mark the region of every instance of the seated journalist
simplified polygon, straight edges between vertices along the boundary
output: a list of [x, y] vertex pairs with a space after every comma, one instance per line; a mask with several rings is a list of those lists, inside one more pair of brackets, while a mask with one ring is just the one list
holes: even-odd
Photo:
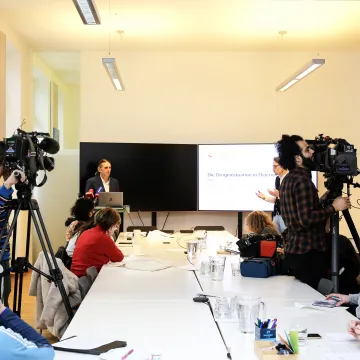
[[20, 359], [33, 360], [53, 360], [55, 357], [55, 353], [53, 348], [47, 340], [36, 331], [0, 302], [0, 359], [9, 360], [16, 360]]

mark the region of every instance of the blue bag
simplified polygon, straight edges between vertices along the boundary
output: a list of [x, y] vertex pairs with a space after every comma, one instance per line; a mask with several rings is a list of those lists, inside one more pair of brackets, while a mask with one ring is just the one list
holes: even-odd
[[257, 259], [245, 259], [240, 265], [240, 269], [241, 275], [245, 277], [260, 278], [266, 278], [271, 276], [276, 275], [277, 271], [276, 270], [276, 262], [272, 259], [259, 258]]

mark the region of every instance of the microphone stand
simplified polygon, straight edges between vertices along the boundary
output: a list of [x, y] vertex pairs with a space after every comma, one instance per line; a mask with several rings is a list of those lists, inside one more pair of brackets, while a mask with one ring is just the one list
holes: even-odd
[[[231, 360], [232, 360], [231, 353], [228, 346], [227, 345], [225, 340], [218, 323], [215, 319], [215, 316], [210, 302], [207, 296], [204, 295], [200, 296], [204, 298], [204, 300], [200, 302], [202, 302], [208, 305], [209, 308], [214, 321], [217, 327], [218, 331], [225, 346], [227, 353], [227, 358]], [[196, 271], [193, 271], [194, 274], [200, 287], [202, 292], [204, 291], [203, 289], [196, 273]]]

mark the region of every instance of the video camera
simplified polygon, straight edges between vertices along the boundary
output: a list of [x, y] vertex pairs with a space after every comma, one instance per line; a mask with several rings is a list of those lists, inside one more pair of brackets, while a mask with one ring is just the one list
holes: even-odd
[[[17, 134], [5, 139], [5, 158], [4, 165], [5, 169], [11, 172], [15, 170], [20, 170], [24, 172], [27, 179], [27, 183], [32, 187], [35, 186], [39, 187], [44, 185], [47, 180], [46, 171], [52, 171], [56, 165], [53, 157], [49, 157], [44, 153], [55, 154], [59, 151], [60, 147], [58, 142], [50, 137], [49, 133], [27, 132], [17, 128]], [[45, 171], [44, 177], [40, 184], [36, 184], [36, 178], [39, 170]]]
[[329, 175], [326, 177], [348, 176], [352, 177], [358, 175], [359, 171], [357, 165], [356, 148], [343, 139], [333, 139], [328, 136], [324, 136], [321, 134], [313, 140], [307, 141], [312, 147], [315, 152], [314, 159], [317, 165], [317, 170]]

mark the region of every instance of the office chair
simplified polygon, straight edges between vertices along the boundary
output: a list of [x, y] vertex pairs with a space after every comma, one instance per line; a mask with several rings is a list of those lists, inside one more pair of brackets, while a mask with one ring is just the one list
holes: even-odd
[[194, 231], [200, 230], [213, 231], [223, 231], [225, 230], [224, 226], [196, 226], [194, 229]]
[[79, 286], [80, 294], [81, 294], [81, 298], [83, 301], [86, 295], [90, 289], [91, 285], [91, 283], [88, 277], [86, 276], [82, 276], [84, 277], [80, 277], [78, 282]]
[[93, 284], [98, 275], [98, 272], [95, 266], [91, 266], [93, 267], [90, 267], [86, 269], [86, 273], [91, 285]]

